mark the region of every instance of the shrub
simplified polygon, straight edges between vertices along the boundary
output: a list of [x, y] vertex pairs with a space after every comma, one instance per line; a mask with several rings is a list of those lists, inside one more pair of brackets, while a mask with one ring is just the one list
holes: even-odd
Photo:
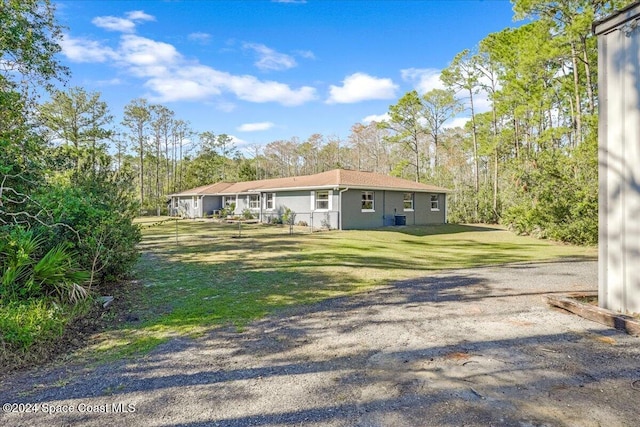
[[37, 196], [42, 205], [52, 214], [51, 223], [61, 224], [50, 231], [48, 236], [52, 246], [69, 241], [78, 256], [78, 262], [82, 268], [91, 272], [93, 280], [103, 281], [116, 280], [126, 276], [137, 260], [138, 254], [136, 246], [141, 238], [140, 228], [132, 222], [139, 210], [133, 195], [132, 178], [126, 173], [117, 173], [107, 169], [100, 172], [88, 172], [74, 175], [68, 183], [63, 181]]
[[86, 314], [91, 306], [90, 299], [80, 304], [73, 305], [56, 303], [49, 298], [40, 298], [21, 301], [0, 302], [0, 376], [4, 369], [10, 369], [43, 361], [42, 357], [51, 354], [56, 344], [64, 334], [67, 327], [73, 320]]
[[295, 219], [296, 213], [291, 210], [290, 208], [284, 206], [284, 210], [282, 214], [282, 220], [283, 224], [293, 225], [295, 223]]
[[10, 230], [4, 229], [0, 234], [0, 299], [6, 301], [53, 296], [62, 301], [78, 302], [86, 297], [88, 292], [82, 287], [89, 277], [88, 272], [82, 270], [76, 260], [76, 254], [70, 249], [70, 245], [66, 242], [58, 244], [45, 252], [43, 248], [44, 239], [35, 236], [33, 231], [25, 229], [19, 226], [14, 226]]
[[283, 224], [282, 217], [280, 216], [271, 216], [269, 222], [271, 223], [269, 224], [277, 225], [281, 225]]
[[242, 215], [243, 219], [248, 220], [254, 219], [254, 216], [252, 212], [248, 209], [244, 209], [242, 212]]
[[26, 350], [36, 342], [47, 341], [61, 335], [70, 318], [61, 307], [45, 299], [32, 299], [24, 301], [12, 301], [5, 304], [0, 304], [0, 340], [11, 349]]

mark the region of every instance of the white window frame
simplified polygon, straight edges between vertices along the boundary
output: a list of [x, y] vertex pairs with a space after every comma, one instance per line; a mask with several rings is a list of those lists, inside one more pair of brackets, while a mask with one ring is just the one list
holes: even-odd
[[[408, 192], [404, 192], [406, 193], [403, 193], [403, 210], [411, 212], [414, 211], [414, 207], [415, 193]], [[406, 207], [408, 202], [410, 202], [410, 207]], [[407, 195], [411, 196], [409, 197], [411, 198], [407, 199]]]
[[249, 194], [247, 197], [247, 205], [250, 210], [256, 210], [260, 209], [260, 194]]
[[[330, 209], [330, 205], [331, 195], [329, 190], [317, 190], [319, 191], [315, 191], [315, 195], [314, 210], [319, 211], [327, 211]], [[326, 203], [326, 207], [319, 207], [321, 202], [322, 204]], [[318, 196], [322, 195], [324, 196], [326, 193], [326, 198], [321, 198]]]
[[197, 209], [199, 205], [198, 199], [199, 200], [198, 196], [197, 196], [193, 198], [194, 208], [195, 209]]
[[[373, 191], [362, 191], [361, 196], [361, 211], [364, 212], [375, 212], [375, 192]], [[365, 204], [367, 204], [370, 203], [372, 207], [365, 207]], [[368, 197], [366, 196], [370, 196], [370, 200]]]
[[275, 205], [276, 193], [265, 193], [264, 202], [264, 206], [265, 210], [273, 210], [275, 209]]
[[439, 195], [437, 194], [431, 194], [430, 197], [430, 201], [431, 211], [438, 211], [440, 210], [439, 205]]

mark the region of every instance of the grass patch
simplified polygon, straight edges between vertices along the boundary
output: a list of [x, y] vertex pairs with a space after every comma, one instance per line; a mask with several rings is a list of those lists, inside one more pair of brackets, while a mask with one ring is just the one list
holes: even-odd
[[329, 298], [356, 294], [391, 281], [421, 277], [443, 269], [463, 268], [505, 263], [570, 258], [596, 259], [597, 248], [565, 245], [516, 235], [501, 228], [457, 225], [391, 228], [365, 231], [335, 231], [310, 234], [299, 228], [298, 234], [288, 235], [288, 228], [255, 224], [242, 225], [243, 239], [237, 239], [237, 226], [194, 220], [154, 221], [155, 226], [143, 229], [142, 256], [136, 268], [136, 275], [141, 281], [143, 299], [133, 308], [138, 322], [127, 324], [125, 328], [110, 332], [101, 344], [100, 354], [121, 356], [146, 351], [176, 335], [196, 335], [218, 325], [232, 324], [240, 329], [249, 322], [292, 305], [309, 304]]
[[74, 306], [57, 304], [51, 300], [43, 298], [0, 303], [0, 365], [3, 371], [25, 366], [47, 357], [55, 345], [57, 340], [61, 338], [70, 322], [87, 311], [89, 303]]

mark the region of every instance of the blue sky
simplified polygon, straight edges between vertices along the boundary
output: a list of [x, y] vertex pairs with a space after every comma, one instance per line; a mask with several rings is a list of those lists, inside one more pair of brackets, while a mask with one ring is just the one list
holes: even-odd
[[255, 0], [251, 1], [83, 1], [56, 1], [58, 21], [66, 27], [60, 59], [73, 73], [68, 85], [101, 92], [117, 121], [121, 120], [123, 108], [131, 99], [143, 97], [172, 109], [178, 118], [189, 121], [194, 130], [228, 134], [236, 138], [238, 147], [266, 144], [276, 140], [297, 137], [304, 140], [314, 133], [347, 139], [353, 124], [378, 119], [406, 92], [415, 89], [422, 93], [439, 85], [438, 75], [459, 51], [476, 46], [487, 35], [518, 24], [513, 21], [512, 4], [507, 0], [390, 1], [330, 1], [326, 0], [284, 1]]

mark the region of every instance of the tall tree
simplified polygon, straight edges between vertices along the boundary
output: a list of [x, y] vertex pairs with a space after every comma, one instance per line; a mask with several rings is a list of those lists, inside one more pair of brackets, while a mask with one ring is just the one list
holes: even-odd
[[[474, 186], [476, 194], [479, 192], [479, 167], [478, 152], [477, 129], [475, 117], [475, 100], [474, 96], [478, 93], [481, 87], [479, 81], [482, 75], [475, 63], [477, 59], [467, 48], [456, 55], [449, 66], [441, 73], [441, 79], [448, 88], [465, 92], [468, 97], [471, 120], [471, 133], [473, 144]], [[474, 217], [477, 218], [478, 208], [476, 196], [476, 201], [474, 209]]]
[[421, 161], [420, 163], [422, 142], [425, 135], [425, 129], [422, 123], [423, 113], [423, 106], [422, 99], [415, 90], [406, 93], [397, 103], [389, 107], [389, 120], [378, 124], [383, 128], [392, 131], [392, 135], [386, 137], [390, 142], [402, 145], [412, 154], [413, 159], [412, 164], [414, 168], [416, 182], [420, 181], [421, 175]]
[[0, 6], [0, 91], [14, 90], [18, 89], [24, 92], [29, 92], [41, 85], [51, 89], [53, 80], [65, 78], [68, 74], [68, 69], [60, 64], [55, 55], [61, 51], [59, 43], [62, 38], [61, 26], [55, 21], [55, 9], [50, 0], [3, 0]]
[[433, 142], [434, 146], [434, 170], [437, 178], [438, 170], [438, 153], [439, 139], [444, 123], [461, 111], [460, 104], [455, 98], [453, 92], [449, 90], [438, 89], [434, 89], [422, 95], [423, 114], [426, 124], [426, 130]]
[[110, 113], [106, 102], [100, 100], [101, 93], [97, 92], [88, 93], [83, 88], [74, 87], [66, 91], [55, 91], [50, 101], [43, 104], [39, 107], [39, 118], [49, 137], [49, 142], [65, 144], [69, 148], [69, 152], [77, 172], [80, 170], [83, 161], [88, 162], [92, 170], [98, 167], [97, 156], [106, 152], [104, 141], [113, 135], [113, 130], [108, 128], [114, 118]]
[[[174, 112], [162, 105], [153, 105], [150, 107], [151, 117], [152, 138], [153, 138], [155, 149], [155, 192], [154, 196], [157, 215], [160, 215], [164, 197], [168, 188], [170, 168], [169, 167], [169, 147], [170, 135], [173, 125]], [[167, 187], [165, 191], [165, 183]], [[165, 173], [162, 172], [164, 168]]]
[[55, 20], [54, 9], [50, 1], [27, 0], [21, 1], [11, 1], [3, 0], [0, 4], [0, 154], [0, 223], [35, 222], [34, 213], [27, 210], [32, 191], [42, 185], [44, 180], [45, 152], [45, 143], [32, 129], [32, 112], [35, 101], [35, 93], [39, 87], [51, 88], [54, 80], [63, 81], [69, 71], [59, 63], [56, 54], [60, 51], [61, 29]]
[[218, 135], [216, 141], [216, 146], [218, 153], [222, 159], [221, 170], [221, 179], [224, 181], [228, 179], [227, 164], [229, 159], [238, 155], [237, 150], [234, 142], [232, 138], [228, 135], [223, 133]]
[[122, 124], [129, 129], [129, 134], [133, 143], [136, 144], [139, 158], [139, 176], [140, 204], [144, 207], [144, 167], [145, 145], [149, 136], [148, 132], [148, 128], [151, 118], [151, 114], [150, 107], [145, 99], [135, 99], [125, 106], [124, 111], [124, 115]]

